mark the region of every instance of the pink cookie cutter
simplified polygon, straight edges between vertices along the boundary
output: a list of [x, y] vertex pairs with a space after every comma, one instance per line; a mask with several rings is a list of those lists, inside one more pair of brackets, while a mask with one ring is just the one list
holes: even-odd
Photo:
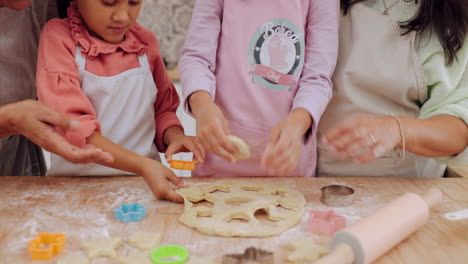
[[345, 227], [346, 225], [346, 218], [342, 216], [336, 214], [333, 210], [324, 211], [314, 210], [310, 210], [310, 216], [308, 224], [308, 230], [313, 233], [318, 234], [329, 236], [333, 235], [337, 231]]

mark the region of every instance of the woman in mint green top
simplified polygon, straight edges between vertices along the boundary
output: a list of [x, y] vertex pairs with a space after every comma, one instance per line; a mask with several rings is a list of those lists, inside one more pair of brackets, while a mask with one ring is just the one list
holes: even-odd
[[334, 95], [320, 122], [318, 132], [322, 139], [319, 145], [318, 176], [364, 176], [441, 177], [446, 165], [457, 166], [468, 164], [468, 69], [468, 45], [467, 41], [468, 19], [468, 6], [464, 0], [366, 0], [362, 1], [341, 0], [343, 13], [340, 23], [340, 48], [337, 67], [333, 78]]

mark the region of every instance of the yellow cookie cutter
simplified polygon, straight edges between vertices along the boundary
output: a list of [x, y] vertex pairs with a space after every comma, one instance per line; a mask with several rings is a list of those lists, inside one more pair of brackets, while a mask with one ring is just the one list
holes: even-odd
[[57, 233], [58, 234], [43, 233], [39, 233], [35, 238], [29, 241], [29, 247], [28, 247], [32, 260], [47, 260], [51, 259], [53, 255], [60, 254], [64, 246], [65, 246], [66, 236], [65, 234]]
[[198, 162], [191, 161], [175, 160], [171, 160], [170, 163], [170, 168], [184, 170], [191, 170], [191, 171], [195, 170], [197, 163]]

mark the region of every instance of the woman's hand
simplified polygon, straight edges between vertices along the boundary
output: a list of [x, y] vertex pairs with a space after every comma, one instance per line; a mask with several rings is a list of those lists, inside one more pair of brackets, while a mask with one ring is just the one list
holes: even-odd
[[266, 169], [270, 175], [281, 176], [291, 175], [296, 169], [300, 159], [302, 144], [304, 135], [308, 128], [310, 128], [312, 120], [308, 112], [302, 109], [296, 109], [289, 116], [273, 128], [272, 132], [262, 158], [261, 163], [262, 167]]
[[233, 155], [238, 149], [231, 143], [227, 137], [230, 133], [229, 128], [229, 124], [222, 112], [214, 103], [206, 92], [197, 92], [190, 96], [190, 103], [194, 115], [196, 119], [197, 138], [205, 150], [231, 162], [235, 162], [236, 160]]
[[88, 144], [82, 148], [77, 147], [69, 143], [66, 139], [56, 132], [54, 128], [59, 128], [63, 130], [71, 130], [75, 129], [79, 126], [79, 122], [71, 119], [62, 113], [57, 112], [40, 102], [33, 100], [27, 100], [6, 105], [0, 108], [0, 137], [17, 134], [21, 134], [26, 137], [39, 146], [50, 152], [54, 153], [62, 157], [69, 162], [84, 164], [94, 162], [112, 162], [113, 158], [110, 154], [90, 144]]
[[393, 116], [361, 116], [344, 122], [338, 125], [334, 128], [328, 131], [321, 139], [322, 143], [328, 146], [328, 151], [338, 155], [343, 158], [350, 158], [359, 163], [368, 162], [401, 145], [402, 140], [398, 121]]

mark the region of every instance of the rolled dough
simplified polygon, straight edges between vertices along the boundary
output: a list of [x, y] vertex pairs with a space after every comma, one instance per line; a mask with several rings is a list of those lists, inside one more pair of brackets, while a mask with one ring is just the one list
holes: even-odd
[[[305, 200], [303, 194], [287, 186], [270, 184], [236, 181], [220, 181], [195, 185], [177, 190], [184, 199], [185, 209], [179, 220], [186, 225], [206, 234], [230, 237], [234, 236], [247, 237], [265, 237], [280, 234], [300, 222], [304, 214]], [[255, 213], [262, 209], [268, 215], [262, 219], [257, 218]], [[208, 202], [212, 207], [204, 205], [194, 206], [197, 202]]]

